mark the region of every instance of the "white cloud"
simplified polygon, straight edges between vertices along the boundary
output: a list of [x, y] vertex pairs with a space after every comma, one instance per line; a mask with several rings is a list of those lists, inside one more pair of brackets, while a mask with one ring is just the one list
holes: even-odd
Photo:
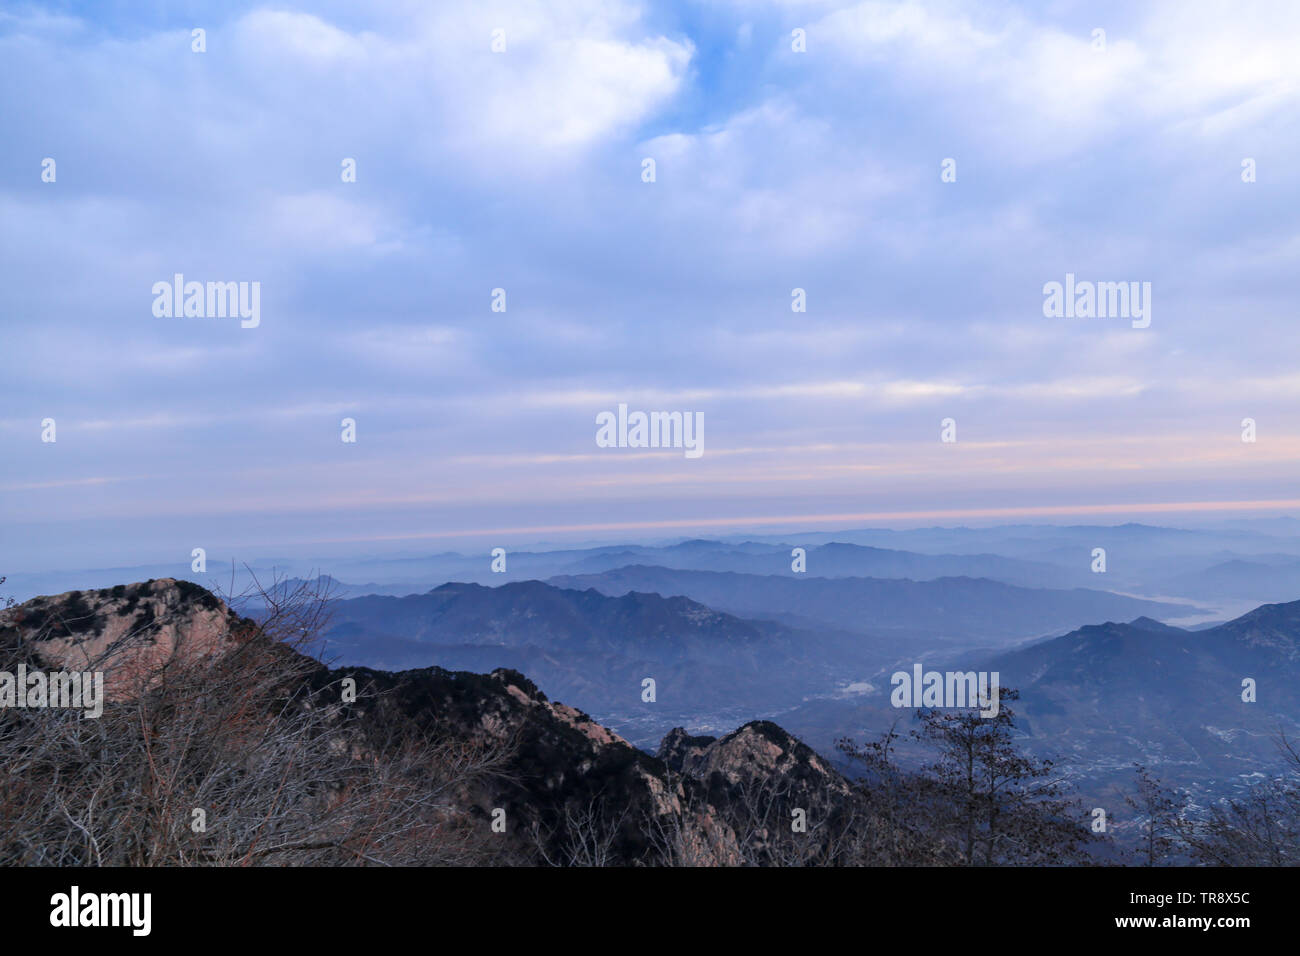
[[987, 138], [1010, 146], [1007, 158], [1034, 161], [1079, 150], [1116, 129], [1141, 125], [1149, 129], [1191, 123], [1202, 134], [1220, 134], [1294, 105], [1300, 78], [1300, 59], [1294, 55], [1294, 38], [1300, 30], [1300, 10], [1285, 2], [1260, 4], [1254, 17], [1228, 4], [1163, 3], [1137, 9], [1138, 21], [1096, 10], [1097, 26], [1106, 30], [1104, 51], [1094, 50], [1091, 29], [1068, 30], [1061, 25], [1029, 19], [1020, 12], [973, 3], [872, 0], [827, 14], [808, 29], [833, 70], [877, 66], [886, 71], [881, 79], [915, 96], [941, 101], [948, 116]]
[[[247, 74], [270, 72], [283, 87], [273, 94], [287, 103], [325, 97], [344, 107], [359, 87], [367, 90], [366, 107], [414, 126], [412, 141], [442, 149], [453, 144], [459, 153], [495, 167], [509, 161], [520, 165], [593, 144], [634, 126], [678, 92], [693, 54], [691, 42], [648, 33], [640, 24], [638, 6], [621, 0], [590, 0], [556, 6], [519, 2], [496, 4], [491, 11], [474, 5], [435, 4], [407, 9], [402, 17], [389, 19], [384, 30], [351, 33], [310, 14], [255, 10], [240, 20], [234, 30]], [[504, 30], [505, 52], [491, 51], [492, 32]]]

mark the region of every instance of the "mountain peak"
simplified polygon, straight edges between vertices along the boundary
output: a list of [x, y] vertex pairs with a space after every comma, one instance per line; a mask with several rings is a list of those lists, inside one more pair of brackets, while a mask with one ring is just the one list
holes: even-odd
[[163, 578], [102, 589], [70, 592], [33, 598], [0, 614], [0, 634], [21, 636], [42, 666], [73, 670], [100, 670], [122, 674], [154, 673], [164, 663], [179, 659], [191, 660], [220, 653], [236, 643], [255, 626], [234, 614], [225, 603], [205, 589], [186, 580]]
[[1141, 630], [1160, 633], [1174, 633], [1183, 632], [1184, 629], [1171, 626], [1147, 616], [1143, 615], [1129, 622], [1128, 626]]

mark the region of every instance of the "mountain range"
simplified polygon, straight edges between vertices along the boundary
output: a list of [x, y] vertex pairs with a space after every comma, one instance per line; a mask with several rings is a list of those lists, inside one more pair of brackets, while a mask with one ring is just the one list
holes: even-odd
[[729, 572], [679, 570], [638, 565], [591, 575], [553, 577], [548, 582], [561, 588], [594, 589], [611, 596], [637, 591], [686, 596], [702, 603], [742, 616], [770, 618], [801, 626], [831, 627], [864, 634], [893, 635], [903, 639], [922, 635], [942, 645], [970, 646], [974, 644], [1023, 640], [1063, 631], [1097, 619], [1146, 615], [1169, 617], [1195, 612], [1195, 608], [1087, 589], [1023, 588], [988, 579], [961, 577], [919, 581], [883, 578], [752, 575]]

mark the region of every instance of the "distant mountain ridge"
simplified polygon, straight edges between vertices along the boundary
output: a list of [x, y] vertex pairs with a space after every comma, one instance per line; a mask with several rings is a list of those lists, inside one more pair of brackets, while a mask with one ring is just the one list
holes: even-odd
[[[476, 584], [448, 583], [419, 596], [353, 598], [331, 602], [331, 625], [325, 632], [325, 659], [394, 669], [433, 665], [486, 672], [503, 666], [529, 673], [547, 692], [567, 699], [620, 725], [619, 719], [647, 721], [636, 739], [658, 738], [676, 720], [703, 713], [764, 714], [798, 703], [810, 692], [832, 692], [841, 669], [875, 669], [885, 665], [892, 650], [888, 644], [829, 629], [812, 632], [769, 621], [748, 621], [683, 597], [635, 592], [613, 597], [596, 591], [560, 588], [536, 580], [488, 587]], [[641, 698], [645, 679], [655, 681], [655, 707], [648, 707]]]
[[893, 631], [953, 638], [957, 644], [1024, 639], [1064, 631], [1098, 619], [1162, 615], [1167, 617], [1187, 614], [1192, 608], [1085, 589], [1059, 590], [1021, 588], [992, 580], [961, 577], [918, 582], [907, 579], [789, 577], [748, 575], [731, 572], [689, 571], [636, 565], [594, 575], [569, 575], [552, 578], [548, 583], [565, 588], [594, 588], [610, 596], [637, 590], [686, 596], [709, 606], [747, 617], [767, 617], [808, 626], [810, 622], [860, 633], [884, 634]]
[[[1098, 766], [1110, 759], [1132, 759], [1134, 741], [1140, 742], [1151, 764], [1165, 767], [1167, 777], [1193, 783], [1207, 776], [1223, 780], [1249, 776], [1277, 763], [1276, 733], [1300, 734], [1300, 617], [1300, 600], [1291, 603], [1266, 605], [1217, 627], [1192, 631], [1133, 622], [1087, 626], [1062, 637], [993, 658], [986, 666], [1000, 670], [1004, 684], [1020, 689], [1025, 729], [1042, 746], [1073, 754], [1078, 761]], [[1253, 681], [1254, 702], [1243, 701], [1245, 680]]]
[[[1077, 782], [1095, 799], [1103, 799], [1111, 787], [1128, 785], [1134, 762], [1144, 763], [1165, 781], [1190, 789], [1203, 804], [1233, 792], [1284, 766], [1277, 747], [1277, 734], [1300, 737], [1300, 601], [1262, 606], [1229, 622], [1201, 630], [1184, 630], [1148, 618], [1088, 625], [1065, 634], [991, 656], [957, 655], [931, 657], [925, 666], [938, 670], [999, 672], [1001, 686], [1018, 690], [1021, 698], [1013, 705], [1026, 748], [1054, 759], [1065, 778]], [[912, 712], [890, 706], [890, 684], [884, 680], [869, 693], [848, 700], [813, 700], [782, 716], [783, 726], [823, 750], [837, 737], [857, 727], [885, 727], [901, 716], [906, 727]], [[1253, 680], [1254, 702], [1243, 701], [1245, 679]]]
[[[309, 579], [326, 567], [335, 578], [340, 597], [421, 593], [449, 580], [484, 584], [606, 572], [634, 564], [678, 569], [792, 576], [790, 551], [797, 546], [807, 550], [808, 576], [902, 578], [921, 581], [947, 577], [982, 577], [1024, 587], [1102, 587], [1159, 599], [1164, 596], [1222, 603], [1215, 616], [1221, 619], [1239, 614], [1247, 606], [1293, 599], [1300, 581], [1300, 521], [1294, 519], [1230, 522], [1229, 526], [1185, 529], [1130, 523], [1118, 525], [1010, 525], [900, 529], [866, 529], [702, 538], [655, 544], [635, 543], [508, 547], [508, 571], [497, 576], [486, 553], [456, 553], [258, 558], [245, 567], [246, 556], [208, 552], [208, 572], [193, 572], [188, 551], [169, 562], [131, 567], [36, 572], [7, 568], [9, 594], [18, 598], [150, 578], [176, 578], [238, 594], [256, 574], [263, 582], [277, 575]], [[1091, 573], [1092, 551], [1104, 547], [1108, 566], [1104, 578]]]

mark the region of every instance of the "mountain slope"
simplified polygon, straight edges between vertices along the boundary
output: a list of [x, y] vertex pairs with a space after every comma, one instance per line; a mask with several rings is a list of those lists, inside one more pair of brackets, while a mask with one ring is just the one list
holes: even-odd
[[[1151, 626], [1151, 622], [1113, 623], [1085, 627], [1062, 637], [995, 657], [985, 666], [1000, 671], [1003, 685], [1021, 690], [1020, 714], [1036, 746], [1064, 755], [1078, 770], [1105, 776], [1108, 767], [1142, 759], [1171, 779], [1196, 787], [1212, 779], [1226, 789], [1280, 763], [1274, 738], [1280, 730], [1294, 736], [1300, 729], [1300, 700], [1294, 689], [1300, 679], [1300, 603], [1266, 605], [1221, 626], [1198, 631]], [[1243, 701], [1243, 680], [1254, 680], [1256, 701]]]
[[985, 642], [1025, 639], [1068, 630], [1098, 619], [1125, 619], [1140, 615], [1168, 617], [1188, 613], [1187, 606], [1131, 598], [1103, 591], [1027, 589], [988, 580], [963, 577], [921, 581], [891, 579], [745, 575], [729, 572], [687, 571], [637, 565], [595, 575], [555, 577], [548, 582], [564, 588], [594, 588], [612, 596], [638, 590], [685, 596], [715, 608], [748, 617], [762, 617], [873, 634], [928, 635], [957, 646], [971, 646]]
[[[846, 668], [853, 672], [878, 669], [888, 662], [891, 648], [885, 643], [824, 628], [814, 633], [767, 621], [749, 621], [715, 610], [684, 597], [632, 592], [617, 597], [530, 581], [489, 588], [474, 584], [447, 584], [425, 594], [401, 598], [368, 597], [331, 602], [332, 624], [325, 634], [325, 660], [401, 669], [434, 664], [453, 669], [488, 671], [507, 667], [527, 673], [549, 693], [571, 700], [632, 735], [639, 744], [658, 739], [675, 723], [685, 719], [736, 722], [796, 704], [809, 694], [831, 692]], [[644, 699], [645, 680], [654, 680], [654, 700]]]
[[[250, 765], [262, 765], [258, 724], [282, 709], [324, 716], [294, 725], [326, 736], [351, 785], [359, 783], [351, 767], [389, 763], [399, 769], [411, 740], [435, 741], [451, 777], [444, 789], [415, 797], [442, 816], [427, 838], [448, 839], [455, 823], [458, 859], [511, 863], [654, 864], [716, 865], [771, 860], [770, 837], [754, 836], [749, 806], [737, 803], [733, 789], [739, 784], [831, 813], [825, 794], [854, 798], [844, 778], [774, 724], [747, 724], [710, 749], [707, 767], [671, 768], [571, 706], [554, 701], [519, 672], [457, 673], [434, 667], [395, 673], [355, 667], [330, 670], [298, 654], [206, 592], [185, 582], [166, 579], [98, 591], [80, 591], [34, 600], [0, 613], [0, 646], [8, 665], [59, 667], [68, 661], [69, 647], [90, 645], [115, 700], [103, 714], [104, 727], [127, 729], [145, 721], [151, 734], [148, 757], [128, 751], [155, 771], [154, 761], [182, 756], [170, 785], [183, 785], [192, 773], [209, 773], [213, 752], [203, 751], [197, 768], [185, 762], [194, 728], [183, 720], [173, 740], [166, 715], [216, 691], [202, 683], [210, 677], [238, 678], [243, 660], [280, 663], [267, 700], [253, 706], [254, 697], [234, 708], [238, 733], [220, 793], [205, 798], [227, 802], [245, 786]], [[255, 794], [271, 818], [286, 807], [309, 828], [294, 852], [311, 853], [334, 844], [309, 827], [339, 793], [326, 787], [325, 805], [318, 803], [319, 780], [304, 789], [282, 789], [293, 767], [272, 763], [268, 778], [273, 785]], [[118, 767], [91, 767], [90, 799], [106, 847], [119, 806], [93, 806], [116, 792], [105, 784]], [[6, 741], [15, 737], [15, 726], [45, 722], [56, 735], [72, 724], [43, 709], [5, 713]], [[230, 860], [285, 862], [299, 857], [265, 857], [256, 849], [265, 821], [254, 812], [252, 841]], [[61, 780], [85, 774], [96, 751], [74, 746], [75, 768], [58, 768]], [[367, 860], [380, 863], [390, 849], [375, 830], [362, 834]], [[203, 837], [187, 837], [186, 862], [209, 859]], [[490, 772], [468, 776], [461, 773], [483, 754], [493, 754]], [[0, 817], [33, 787], [10, 786]], [[28, 852], [8, 836], [0, 844], [0, 857]], [[122, 767], [125, 792], [135, 788], [137, 771]], [[144, 682], [130, 672], [141, 666], [153, 669]], [[456, 595], [445, 592], [434, 600], [456, 605]], [[295, 755], [312, 752], [293, 741]], [[88, 843], [78, 831], [74, 847]], [[54, 759], [46, 743], [43, 760]]]

